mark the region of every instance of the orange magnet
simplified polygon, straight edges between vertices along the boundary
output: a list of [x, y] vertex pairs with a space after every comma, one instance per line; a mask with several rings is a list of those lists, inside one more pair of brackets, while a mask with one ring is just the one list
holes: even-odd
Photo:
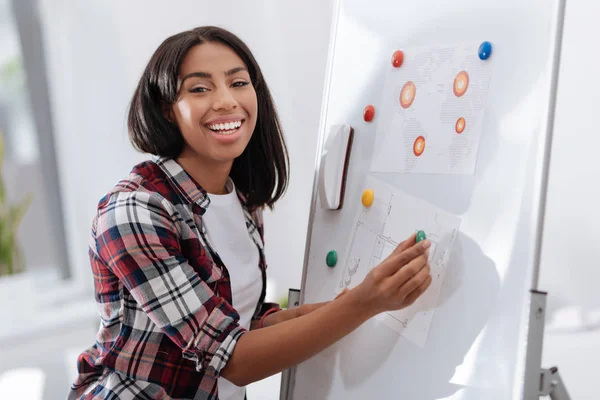
[[424, 151], [426, 146], [426, 142], [424, 137], [422, 136], [418, 136], [420, 137], [417, 137], [413, 145], [413, 149], [414, 155], [418, 157], [422, 155]]
[[410, 107], [413, 103], [415, 99], [416, 93], [416, 85], [411, 81], [407, 81], [404, 85], [401, 90], [400, 95], [400, 104], [402, 108], [406, 109]]
[[455, 125], [455, 129], [458, 134], [461, 134], [464, 130], [466, 125], [465, 120], [463, 117], [460, 117], [457, 121]]
[[459, 97], [463, 96], [466, 92], [469, 85], [469, 76], [467, 72], [465, 71], [461, 71], [456, 75], [453, 86], [453, 91], [456, 96]]
[[374, 193], [372, 189], [367, 189], [363, 191], [362, 197], [361, 199], [363, 206], [367, 207], [371, 206], [374, 200]]

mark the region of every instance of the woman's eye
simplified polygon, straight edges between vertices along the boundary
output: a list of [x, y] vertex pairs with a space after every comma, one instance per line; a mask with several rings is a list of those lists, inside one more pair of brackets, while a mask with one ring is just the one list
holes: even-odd
[[237, 81], [239, 82], [234, 82], [232, 86], [237, 87], [242, 87], [247, 85], [250, 83], [247, 81]]
[[190, 89], [190, 92], [195, 93], [202, 93], [208, 91], [208, 89], [203, 87], [195, 87]]

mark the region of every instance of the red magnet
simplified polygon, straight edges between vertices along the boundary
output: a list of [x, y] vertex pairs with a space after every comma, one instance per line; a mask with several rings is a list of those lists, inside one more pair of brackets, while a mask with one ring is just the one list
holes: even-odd
[[403, 62], [404, 56], [403, 52], [399, 50], [398, 50], [394, 52], [392, 58], [392, 63], [393, 67], [397, 68], [401, 66]]
[[372, 121], [374, 117], [375, 111], [374, 107], [371, 105], [367, 105], [364, 110], [363, 115], [364, 120], [368, 122]]

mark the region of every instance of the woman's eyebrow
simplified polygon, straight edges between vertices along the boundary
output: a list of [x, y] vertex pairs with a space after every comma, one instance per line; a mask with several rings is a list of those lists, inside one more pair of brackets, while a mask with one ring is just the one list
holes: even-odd
[[[181, 84], [187, 79], [192, 77], [205, 78], [212, 78], [212, 74], [205, 72], [193, 72], [188, 74], [182, 79]], [[224, 73], [227, 77], [241, 71], [246, 71], [248, 70], [244, 67], [236, 67], [229, 70]]]

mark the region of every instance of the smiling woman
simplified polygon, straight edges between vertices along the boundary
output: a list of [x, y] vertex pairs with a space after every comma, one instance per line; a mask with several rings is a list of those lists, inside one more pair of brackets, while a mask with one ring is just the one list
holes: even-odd
[[[204, 27], [181, 33], [165, 40], [152, 57], [142, 77], [132, 100], [129, 118], [130, 137], [135, 148], [143, 152], [175, 159], [204, 189], [221, 194], [229, 174], [239, 190], [247, 196], [247, 204], [252, 208], [266, 205], [271, 207], [285, 192], [288, 182], [288, 157], [279, 121], [270, 92], [258, 63], [246, 45], [232, 33], [215, 27]], [[237, 130], [229, 129], [224, 124], [241, 123]]]
[[264, 252], [262, 214], [264, 207], [272, 207], [283, 194], [288, 184], [288, 157], [279, 122], [268, 87], [251, 52], [241, 40], [228, 31], [213, 27], [202, 27], [169, 37], [157, 48], [141, 78], [132, 100], [129, 116], [129, 130], [132, 143], [140, 151], [154, 154], [153, 159], [139, 164], [100, 200], [92, 228], [90, 257], [95, 283], [95, 295], [102, 321], [96, 343], [78, 357], [78, 376], [69, 393], [69, 399], [215, 399], [244, 400], [246, 385], [282, 371], [308, 359], [351, 332], [369, 318], [384, 311], [400, 309], [412, 304], [431, 283], [426, 253], [428, 241], [416, 244], [414, 235], [398, 246], [392, 255], [372, 271], [362, 284], [331, 302], [304, 305], [287, 310], [265, 302], [267, 265]]
[[[187, 170], [194, 171], [193, 177], [210, 193], [223, 194], [224, 184], [228, 176], [234, 160], [242, 154], [253, 135], [257, 120], [257, 96], [249, 74], [242, 60], [230, 47], [217, 43], [206, 43], [205, 45], [193, 47], [185, 57], [180, 69], [180, 75], [183, 76], [178, 98], [169, 111], [169, 119], [177, 124], [180, 129], [186, 145], [178, 158], [178, 162]], [[203, 67], [203, 71], [196, 70]]]

